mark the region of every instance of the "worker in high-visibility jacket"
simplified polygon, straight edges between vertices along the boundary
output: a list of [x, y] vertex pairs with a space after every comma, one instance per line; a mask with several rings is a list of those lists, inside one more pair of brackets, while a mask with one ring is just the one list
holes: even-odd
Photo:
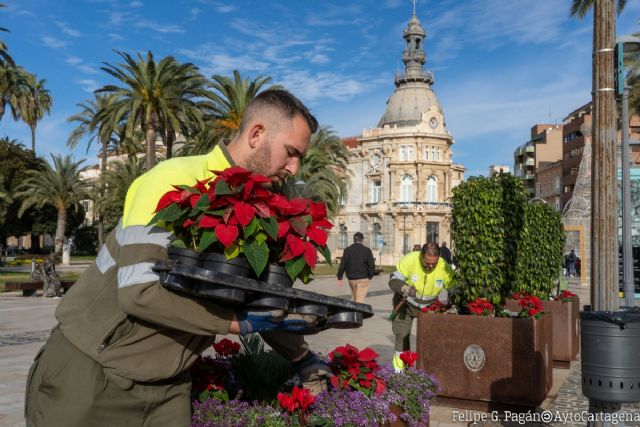
[[393, 300], [393, 307], [398, 306], [400, 302], [404, 300], [392, 322], [392, 330], [395, 336], [395, 354], [393, 360], [393, 365], [396, 372], [404, 370], [404, 363], [399, 356], [402, 352], [410, 350], [410, 337], [413, 321], [421, 309], [427, 307], [437, 299], [446, 300], [448, 295], [447, 290], [451, 285], [453, 271], [451, 267], [444, 259], [439, 256], [439, 248], [437, 243], [431, 242], [422, 246], [421, 250], [408, 253], [398, 262], [396, 271], [391, 276], [389, 287], [394, 291]]
[[270, 312], [249, 314], [209, 300], [200, 300], [170, 292], [162, 286], [152, 267], [157, 260], [168, 259], [167, 248], [173, 235], [165, 229], [148, 225], [160, 197], [175, 185], [190, 185], [232, 165], [237, 165], [280, 181], [296, 173], [301, 158], [307, 150], [311, 134], [317, 130], [317, 121], [297, 98], [284, 90], [268, 90], [259, 94], [247, 108], [237, 133], [227, 145], [221, 143], [206, 155], [174, 158], [161, 163], [134, 181], [127, 193], [122, 220], [109, 236], [94, 262], [82, 275], [60, 303], [56, 311], [57, 324], [47, 342], [37, 355], [28, 376], [25, 404], [27, 426], [170, 426], [189, 427], [191, 420], [191, 381], [188, 369], [202, 351], [215, 342], [215, 334], [242, 334], [261, 332], [266, 342], [293, 363], [293, 369], [304, 380], [327, 373], [328, 369], [308, 348], [303, 336], [289, 332], [296, 326], [272, 319]]

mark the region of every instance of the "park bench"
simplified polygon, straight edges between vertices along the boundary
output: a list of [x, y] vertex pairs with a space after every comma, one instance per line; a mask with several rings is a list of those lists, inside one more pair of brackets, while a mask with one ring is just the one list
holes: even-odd
[[[12, 290], [22, 290], [24, 296], [31, 296], [35, 294], [37, 290], [43, 289], [43, 282], [6, 282], [4, 286], [5, 290], [9, 291]], [[59, 283], [61, 283], [61, 287], [65, 293], [76, 282], [73, 280], [64, 280]]]

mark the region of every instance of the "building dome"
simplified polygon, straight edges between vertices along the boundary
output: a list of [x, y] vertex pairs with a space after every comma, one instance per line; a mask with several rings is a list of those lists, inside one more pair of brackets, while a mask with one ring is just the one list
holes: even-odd
[[435, 110], [439, 113], [442, 113], [441, 106], [435, 93], [429, 84], [424, 82], [413, 82], [403, 84], [396, 89], [387, 102], [387, 109], [377, 125], [381, 128], [387, 125], [400, 127], [415, 126], [421, 122], [423, 113], [430, 110]]

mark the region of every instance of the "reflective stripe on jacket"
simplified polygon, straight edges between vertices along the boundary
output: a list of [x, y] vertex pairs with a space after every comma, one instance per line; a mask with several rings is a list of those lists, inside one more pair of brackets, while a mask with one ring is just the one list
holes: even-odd
[[401, 258], [397, 266], [396, 271], [392, 274], [392, 278], [398, 279], [416, 288], [416, 299], [419, 304], [421, 300], [428, 300], [437, 296], [442, 289], [450, 287], [453, 271], [451, 267], [445, 260], [440, 257], [436, 266], [433, 271], [427, 273], [420, 260], [421, 255], [420, 251], [413, 251]]

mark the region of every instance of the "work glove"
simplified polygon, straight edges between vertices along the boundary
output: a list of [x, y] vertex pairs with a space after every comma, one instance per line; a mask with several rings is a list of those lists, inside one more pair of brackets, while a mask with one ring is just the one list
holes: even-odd
[[416, 288], [410, 285], [405, 285], [401, 288], [401, 292], [405, 297], [409, 297], [413, 298], [416, 297]]
[[321, 359], [314, 353], [310, 350], [301, 360], [292, 363], [292, 369], [294, 376], [297, 376], [301, 382], [304, 388], [309, 390], [314, 394], [318, 394], [323, 391], [327, 391], [327, 380], [329, 376], [333, 375], [327, 363]]
[[308, 325], [303, 319], [286, 319], [284, 310], [253, 310], [251, 311], [236, 312], [236, 317], [240, 331], [240, 335], [245, 335], [253, 333], [280, 330], [295, 332], [302, 330]]
[[442, 304], [447, 305], [448, 305], [449, 301], [449, 294], [447, 289], [442, 289], [439, 293], [437, 297], [437, 300], [441, 302]]

